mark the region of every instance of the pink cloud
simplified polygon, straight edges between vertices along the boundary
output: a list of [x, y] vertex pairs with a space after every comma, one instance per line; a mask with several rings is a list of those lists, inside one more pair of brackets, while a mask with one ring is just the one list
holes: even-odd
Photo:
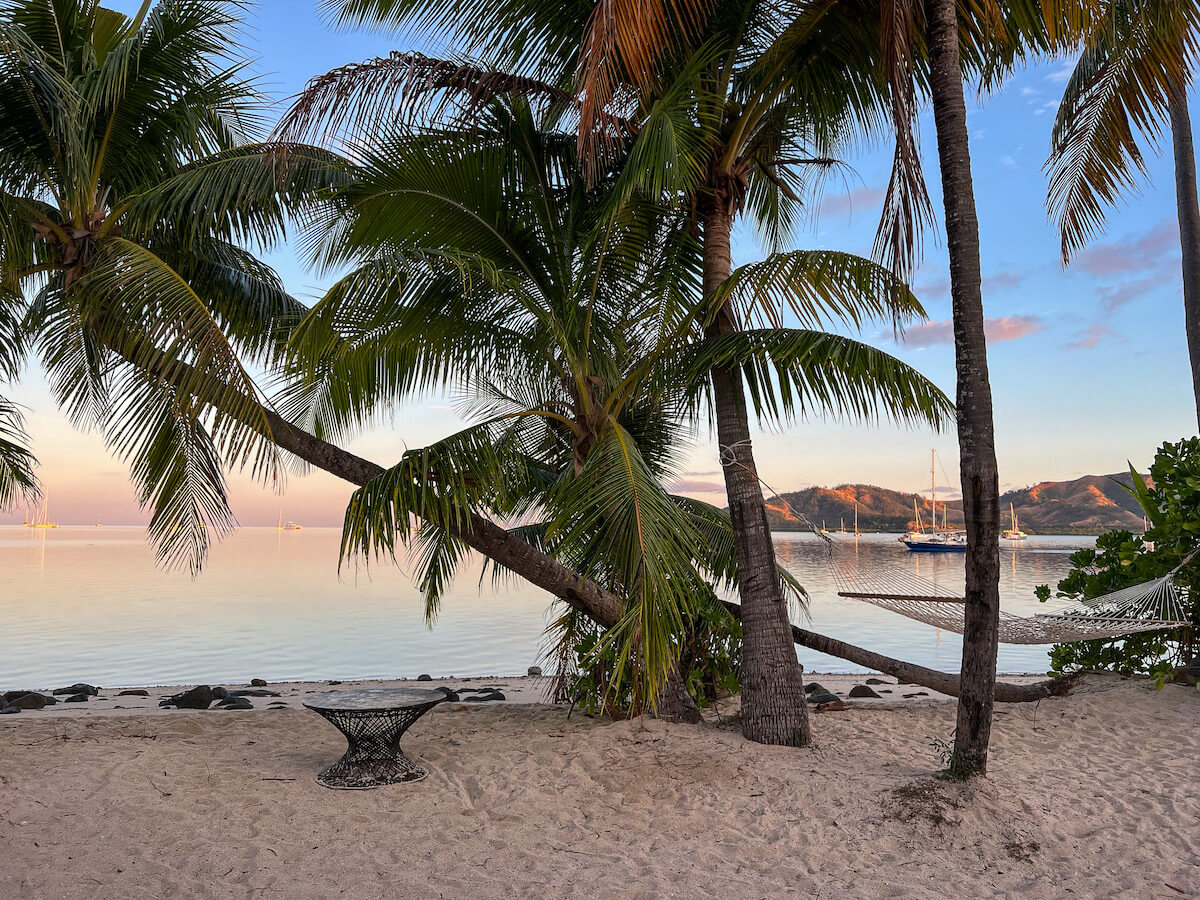
[[680, 479], [667, 486], [671, 492], [704, 493], [724, 493], [726, 489], [724, 484], [708, 481], [692, 479]]
[[1122, 338], [1106, 324], [1096, 322], [1077, 334], [1077, 339], [1066, 344], [1067, 349], [1093, 349], [1107, 337], [1112, 337], [1124, 342]]
[[[1044, 331], [1045, 326], [1038, 316], [1025, 316], [1010, 316], [987, 319], [984, 325], [988, 341], [992, 344], [1016, 340]], [[954, 340], [952, 319], [925, 322], [907, 329], [903, 337], [904, 342], [913, 347], [920, 348], [941, 344], [952, 344]]]
[[1178, 226], [1176, 218], [1169, 218], [1134, 240], [1117, 240], [1099, 243], [1079, 256], [1078, 265], [1090, 274], [1099, 276], [1108, 275], [1138, 274], [1142, 275], [1166, 263], [1173, 263], [1178, 259], [1180, 244]]

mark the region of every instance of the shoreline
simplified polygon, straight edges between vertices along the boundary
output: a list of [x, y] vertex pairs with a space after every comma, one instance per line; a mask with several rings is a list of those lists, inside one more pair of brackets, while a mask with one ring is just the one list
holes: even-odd
[[[434, 689], [445, 687], [463, 694], [457, 703], [450, 701], [449, 707], [469, 702], [477, 706], [518, 705], [568, 709], [568, 703], [553, 704], [548, 696], [553, 676], [522, 675], [419, 679], [341, 679], [268, 682], [263, 686], [231, 682], [209, 684], [232, 691], [261, 691], [266, 695], [248, 697], [254, 708], [232, 710], [228, 712], [262, 712], [286, 709], [305, 711], [303, 703], [311, 695], [331, 691], [412, 687]], [[169, 685], [103, 686], [85, 702], [64, 702], [66, 695], [57, 696], [58, 702], [39, 710], [24, 710], [20, 713], [0, 717], [0, 724], [50, 719], [226, 712], [215, 705], [204, 711], [159, 706], [159, 700], [195, 686], [197, 683]], [[953, 702], [955, 698], [920, 685], [898, 682], [893, 676], [876, 673], [813, 673], [805, 673], [805, 684], [818, 683], [842, 699], [847, 708], [858, 707], [882, 709], [918, 707]], [[1046, 679], [1044, 674], [1016, 673], [997, 676], [1013, 684], [1028, 684]], [[472, 691], [499, 690], [505, 697], [480, 702], [464, 700]], [[860, 685], [870, 687], [881, 695], [877, 698], [849, 698], [850, 689]], [[710, 707], [719, 715], [728, 715], [737, 698], [717, 700]], [[143, 690], [147, 696], [119, 695], [122, 691]], [[51, 696], [52, 687], [33, 692]]]

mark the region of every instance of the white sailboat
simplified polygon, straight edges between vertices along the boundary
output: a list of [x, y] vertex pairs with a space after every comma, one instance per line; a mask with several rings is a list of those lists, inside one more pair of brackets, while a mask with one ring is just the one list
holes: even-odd
[[58, 528], [59, 526], [56, 522], [50, 521], [48, 517], [48, 495], [43, 497], [43, 502], [37, 516], [32, 520], [26, 520], [23, 527], [44, 529], [49, 528]]
[[932, 525], [930, 533], [910, 533], [902, 537], [901, 541], [912, 551], [923, 552], [965, 552], [967, 545], [965, 533], [958, 531], [950, 531], [948, 525], [948, 510], [944, 511], [946, 526], [943, 531], [937, 531], [936, 486], [936, 451], [931, 451], [931, 515]]
[[282, 518], [282, 510], [280, 507], [277, 523], [277, 530], [284, 531], [295, 531], [302, 530], [302, 526], [290, 520], [285, 523]]
[[1001, 537], [1006, 540], [1018, 541], [1027, 539], [1027, 534], [1023, 532], [1019, 529], [1018, 523], [1013, 504], [1010, 501], [1011, 528], [1002, 532]]

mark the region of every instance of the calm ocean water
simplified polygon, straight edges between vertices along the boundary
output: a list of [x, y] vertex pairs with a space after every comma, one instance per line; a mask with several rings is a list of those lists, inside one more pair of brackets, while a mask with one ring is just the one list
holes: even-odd
[[[541, 636], [550, 612], [549, 596], [520, 582], [494, 591], [490, 577], [481, 586], [476, 565], [457, 581], [433, 629], [425, 628], [419, 595], [406, 574], [388, 563], [337, 571], [338, 529], [312, 528], [290, 532], [246, 527], [216, 546], [200, 578], [157, 570], [142, 528], [133, 527], [67, 527], [35, 531], [0, 526], [0, 687], [51, 687], [80, 680], [108, 686], [232, 681], [258, 677], [276, 680], [415, 676], [421, 673], [464, 676], [520, 673], [540, 660]], [[825, 634], [923, 665], [956, 672], [962, 651], [959, 637], [858, 602], [837, 597], [818, 538], [803, 534], [780, 534], [775, 537], [780, 561], [799, 577], [811, 593], [810, 627]], [[1008, 611], [1023, 613], [1045, 610], [1032, 596], [1035, 584], [1056, 582], [1068, 569], [1067, 551], [1092, 543], [1088, 537], [1031, 537], [1019, 550], [1002, 552], [1001, 604]], [[945, 583], [961, 577], [963, 559], [953, 554], [910, 554], [891, 534], [844, 540], [847, 552], [857, 552], [862, 566], [903, 568]], [[1044, 672], [1047, 647], [1001, 645], [999, 667], [1002, 672]], [[861, 671], [849, 662], [802, 650], [800, 657], [809, 671]]]

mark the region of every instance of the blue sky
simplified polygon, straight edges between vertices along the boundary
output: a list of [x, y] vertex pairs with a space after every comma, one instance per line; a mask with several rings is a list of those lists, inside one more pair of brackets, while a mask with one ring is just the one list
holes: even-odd
[[[989, 359], [994, 396], [1001, 481], [1005, 488], [1120, 470], [1128, 458], [1144, 468], [1159, 443], [1196, 432], [1184, 332], [1171, 159], [1150, 157], [1150, 183], [1110, 217], [1108, 233], [1065, 270], [1060, 266], [1058, 235], [1046, 216], [1043, 167], [1056, 105], [1069, 67], [1055, 62], [1030, 67], [1009, 80], [1000, 92], [969, 105], [972, 157], [982, 238], [985, 310], [990, 323]], [[927, 487], [929, 448], [936, 448], [942, 464], [938, 485], [957, 485], [957, 450], [953, 433], [816, 420], [756, 435], [756, 450], [763, 478], [777, 490], [864, 481], [906, 491]], [[26, 406], [54, 516], [64, 522], [85, 522], [97, 516], [110, 523], [141, 520], [123, 466], [107, 454], [98, 435], [75, 433], [54, 409], [39, 371], [33, 367], [12, 396]], [[315, 73], [395, 49], [439, 50], [437, 39], [335, 31], [325, 25], [312, 2], [266, 1], [251, 11], [246, 42], [267, 89], [281, 102]], [[831, 179], [818, 214], [794, 241], [796, 247], [824, 247], [869, 254], [890, 163], [890, 147], [875, 147], [849, 160], [846, 179]], [[864, 332], [863, 337], [912, 363], [953, 396], [954, 370], [947, 263], [940, 229], [927, 234], [925, 260], [913, 283], [932, 320], [909, 330], [906, 342], [895, 344], [886, 323]], [[350, 488], [323, 473], [290, 478], [282, 497], [233, 474], [234, 508], [243, 524], [273, 524], [277, 511], [310, 524], [339, 524]], [[458, 428], [461, 422], [446, 397], [428, 397], [397, 411], [393, 421], [356, 440], [351, 448], [385, 465], [395, 461], [406, 447], [420, 446]], [[700, 434], [680, 480], [702, 498], [723, 505], [715, 447], [708, 434]], [[323, 284], [285, 247], [269, 256], [294, 294], [311, 301]], [[934, 133], [927, 111], [923, 116], [922, 150], [935, 206], [941, 216]], [[763, 252], [749, 228], [735, 235], [735, 263], [759, 258]], [[129, 0], [112, 5], [129, 12], [139, 4]]]

